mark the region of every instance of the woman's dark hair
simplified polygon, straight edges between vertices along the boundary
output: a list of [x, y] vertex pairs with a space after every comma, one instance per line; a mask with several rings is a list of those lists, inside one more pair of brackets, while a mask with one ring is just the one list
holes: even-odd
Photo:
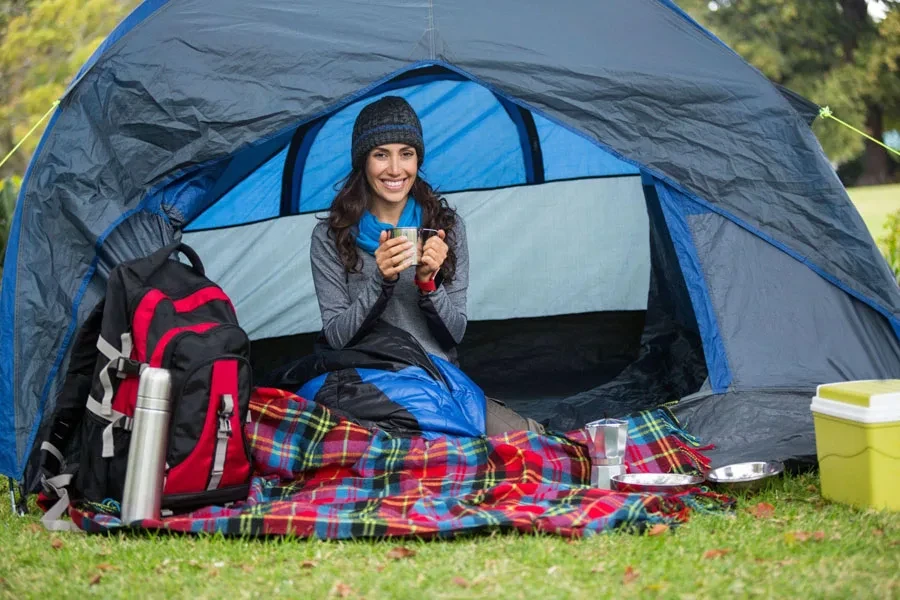
[[[359, 272], [360, 261], [353, 228], [360, 221], [372, 198], [364, 169], [353, 169], [333, 201], [327, 220], [330, 232], [335, 241], [339, 257], [347, 272], [354, 273]], [[422, 216], [421, 227], [445, 231], [449, 254], [441, 268], [444, 284], [452, 283], [456, 270], [456, 255], [454, 251], [456, 216], [456, 211], [450, 207], [445, 198], [437, 195], [431, 186], [421, 176], [417, 176], [411, 188], [410, 195], [421, 206]]]

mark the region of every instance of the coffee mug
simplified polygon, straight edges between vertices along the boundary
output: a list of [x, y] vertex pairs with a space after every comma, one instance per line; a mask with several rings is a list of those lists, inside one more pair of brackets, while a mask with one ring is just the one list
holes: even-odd
[[408, 227], [397, 227], [389, 230], [389, 239], [401, 237], [406, 237], [408, 241], [412, 243], [414, 248], [416, 248], [415, 258], [411, 264], [413, 266], [418, 266], [420, 262], [422, 250], [427, 239], [437, 234], [437, 230], [424, 228]]

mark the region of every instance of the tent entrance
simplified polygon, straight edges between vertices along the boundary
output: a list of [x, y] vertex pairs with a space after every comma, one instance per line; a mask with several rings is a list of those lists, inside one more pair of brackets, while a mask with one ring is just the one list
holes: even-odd
[[[618, 415], [674, 400], [697, 391], [706, 379], [706, 366], [700, 336], [681, 272], [653, 187], [642, 185], [640, 176], [626, 175], [449, 194], [448, 198], [466, 221], [470, 250], [469, 326], [459, 353], [461, 367], [491, 396], [502, 399], [515, 409], [561, 429], [606, 415]], [[242, 321], [255, 337], [252, 353], [256, 375], [263, 382], [267, 372], [311, 352], [319, 332], [318, 309], [308, 271], [308, 239], [321, 212], [227, 229], [227, 239], [213, 230], [185, 236], [202, 254], [217, 255], [219, 262], [235, 260], [235, 268], [223, 274], [222, 284], [233, 292]], [[259, 294], [238, 288], [236, 273], [264, 273], [272, 256], [258, 241], [266, 238], [291, 239], [297, 247], [284, 256], [284, 270], [265, 275], [259, 308], [279, 316], [268, 321], [246, 307]], [[304, 327], [307, 332], [291, 335], [258, 335], [262, 331], [275, 333], [288, 327]]]
[[310, 352], [321, 326], [308, 261], [310, 231], [327, 209], [342, 178], [348, 173], [351, 130], [358, 111], [374, 98], [389, 94], [404, 96], [420, 114], [426, 139], [425, 177], [455, 207], [466, 223], [470, 258], [469, 327], [459, 351], [461, 367], [493, 397], [505, 400], [516, 409], [561, 428], [604, 414], [617, 414], [674, 400], [699, 390], [707, 374], [696, 320], [654, 187], [643, 184], [640, 170], [607, 152], [587, 138], [440, 66], [408, 72], [333, 114], [302, 125], [289, 135], [231, 157], [211, 189], [220, 196], [201, 213], [186, 218], [185, 240], [216, 261], [207, 269], [234, 299], [242, 323], [254, 341], [254, 366], [258, 376]]

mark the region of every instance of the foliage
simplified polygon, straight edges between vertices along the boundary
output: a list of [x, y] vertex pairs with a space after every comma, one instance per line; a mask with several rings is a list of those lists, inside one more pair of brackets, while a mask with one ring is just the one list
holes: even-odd
[[[890, 129], [900, 127], [900, 4], [894, 0], [879, 1], [886, 11], [884, 18], [877, 21], [868, 14], [867, 0], [679, 0], [680, 5], [773, 81], [789, 88], [823, 106], [828, 105], [839, 118], [877, 137]], [[830, 159], [836, 163], [843, 163], [861, 155], [866, 147], [863, 138], [831, 120], [818, 120], [813, 127]], [[871, 144], [867, 153], [888, 154]], [[874, 179], [884, 181], [885, 173], [875, 175]]]
[[889, 215], [884, 226], [885, 232], [883, 236], [879, 240], [883, 253], [899, 284], [900, 284], [900, 210]]
[[[138, 0], [0, 0], [0, 80], [4, 81], [0, 89], [0, 156], [4, 156], [28, 131], [64, 92], [66, 87], [80, 68], [120, 20], [137, 4]], [[23, 174], [28, 161], [41, 136], [44, 126], [32, 135], [3, 168], [0, 175]]]

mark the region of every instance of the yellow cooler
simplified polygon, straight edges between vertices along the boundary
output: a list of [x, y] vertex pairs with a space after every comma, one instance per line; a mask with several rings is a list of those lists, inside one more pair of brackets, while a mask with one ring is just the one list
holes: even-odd
[[814, 421], [817, 451], [823, 496], [832, 500], [861, 507], [870, 507], [900, 511], [900, 380], [872, 380], [819, 385], [811, 405]]

